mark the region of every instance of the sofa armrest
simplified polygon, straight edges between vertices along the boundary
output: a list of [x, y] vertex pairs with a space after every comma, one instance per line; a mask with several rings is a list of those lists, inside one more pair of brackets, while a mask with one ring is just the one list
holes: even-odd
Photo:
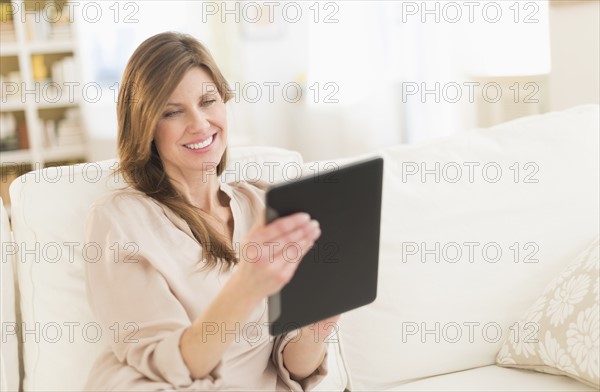
[[18, 307], [16, 306], [17, 294], [15, 283], [14, 266], [14, 252], [15, 248], [13, 240], [7, 212], [4, 207], [2, 199], [0, 197], [0, 242], [2, 247], [0, 268], [1, 288], [1, 296], [0, 315], [2, 330], [2, 343], [0, 351], [0, 391], [17, 391], [20, 387], [20, 368], [21, 358], [18, 354], [19, 331], [17, 313]]

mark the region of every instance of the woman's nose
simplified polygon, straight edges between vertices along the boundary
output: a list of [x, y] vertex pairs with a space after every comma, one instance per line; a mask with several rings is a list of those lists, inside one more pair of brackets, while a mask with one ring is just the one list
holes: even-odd
[[189, 127], [191, 132], [205, 132], [210, 128], [210, 124], [208, 115], [198, 108], [192, 111], [192, 114]]

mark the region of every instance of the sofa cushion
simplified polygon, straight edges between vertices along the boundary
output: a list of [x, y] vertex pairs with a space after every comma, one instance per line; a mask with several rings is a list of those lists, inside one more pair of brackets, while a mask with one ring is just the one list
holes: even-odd
[[[84, 275], [84, 243], [84, 221], [87, 210], [94, 199], [111, 189], [123, 187], [124, 181], [111, 175], [118, 163], [114, 160], [46, 169], [41, 172], [31, 172], [14, 181], [10, 189], [12, 204], [14, 239], [18, 247], [17, 262], [21, 299], [25, 381], [24, 390], [82, 390], [88, 372], [100, 350], [104, 340], [113, 338], [114, 331], [103, 331], [93, 319], [86, 297]], [[302, 167], [302, 158], [297, 152], [271, 147], [238, 147], [229, 149], [228, 165], [221, 177], [222, 181], [229, 182], [242, 179], [276, 182], [286, 179]], [[339, 354], [339, 344], [333, 339], [330, 349], [329, 368], [332, 372], [320, 386], [330, 389], [343, 389], [347, 380], [344, 364]]]
[[377, 299], [371, 304], [344, 314], [340, 320], [340, 331], [345, 342], [345, 358], [350, 369], [352, 390], [376, 390], [408, 380], [494, 364], [495, 358], [510, 327], [539, 295], [547, 283], [598, 234], [599, 198], [599, 112], [597, 104], [517, 120], [491, 128], [461, 132], [442, 140], [411, 146], [391, 146], [371, 155], [384, 156], [384, 170], [379, 283]]
[[508, 369], [494, 365], [446, 374], [409, 382], [386, 389], [394, 392], [407, 391], [413, 392], [420, 391], [449, 391], [464, 392], [468, 391], [479, 392], [516, 391], [521, 392], [532, 391], [553, 391], [557, 392], [594, 391], [595, 389], [567, 377], [544, 374], [524, 370]]
[[513, 325], [497, 357], [497, 363], [502, 366], [530, 369], [553, 374], [567, 375], [597, 388], [600, 387], [599, 374], [600, 334], [599, 317], [600, 305], [599, 292], [600, 272], [599, 241], [597, 237], [580, 255], [553, 280], [521, 319]]

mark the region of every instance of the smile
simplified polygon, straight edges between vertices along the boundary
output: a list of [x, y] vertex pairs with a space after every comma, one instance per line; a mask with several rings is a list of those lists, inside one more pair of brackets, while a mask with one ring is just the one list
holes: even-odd
[[196, 150], [201, 149], [208, 146], [213, 142], [214, 136], [215, 135], [212, 135], [203, 141], [197, 143], [189, 144], [185, 144], [184, 146], [189, 149]]

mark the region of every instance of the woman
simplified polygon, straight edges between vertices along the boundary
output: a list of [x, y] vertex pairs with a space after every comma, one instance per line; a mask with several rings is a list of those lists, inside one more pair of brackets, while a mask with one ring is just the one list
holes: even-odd
[[[267, 297], [278, 291], [291, 279], [301, 259], [320, 235], [319, 224], [303, 212], [280, 218], [268, 225], [264, 223], [264, 184], [243, 182], [221, 183], [218, 177], [224, 169], [227, 153], [227, 128], [225, 104], [231, 97], [227, 83], [207, 50], [193, 37], [177, 33], [163, 33], [149, 38], [136, 49], [125, 70], [119, 95], [118, 109], [120, 170], [129, 186], [100, 198], [91, 207], [86, 224], [86, 241], [99, 244], [102, 254], [101, 261], [86, 266], [88, 294], [92, 308], [108, 339], [107, 347], [91, 371], [86, 388], [92, 390], [310, 390], [327, 375], [327, 354], [325, 340], [332, 330], [337, 316], [273, 339], [268, 335]], [[296, 242], [302, 251], [292, 260], [283, 257], [281, 250], [290, 241]]]

